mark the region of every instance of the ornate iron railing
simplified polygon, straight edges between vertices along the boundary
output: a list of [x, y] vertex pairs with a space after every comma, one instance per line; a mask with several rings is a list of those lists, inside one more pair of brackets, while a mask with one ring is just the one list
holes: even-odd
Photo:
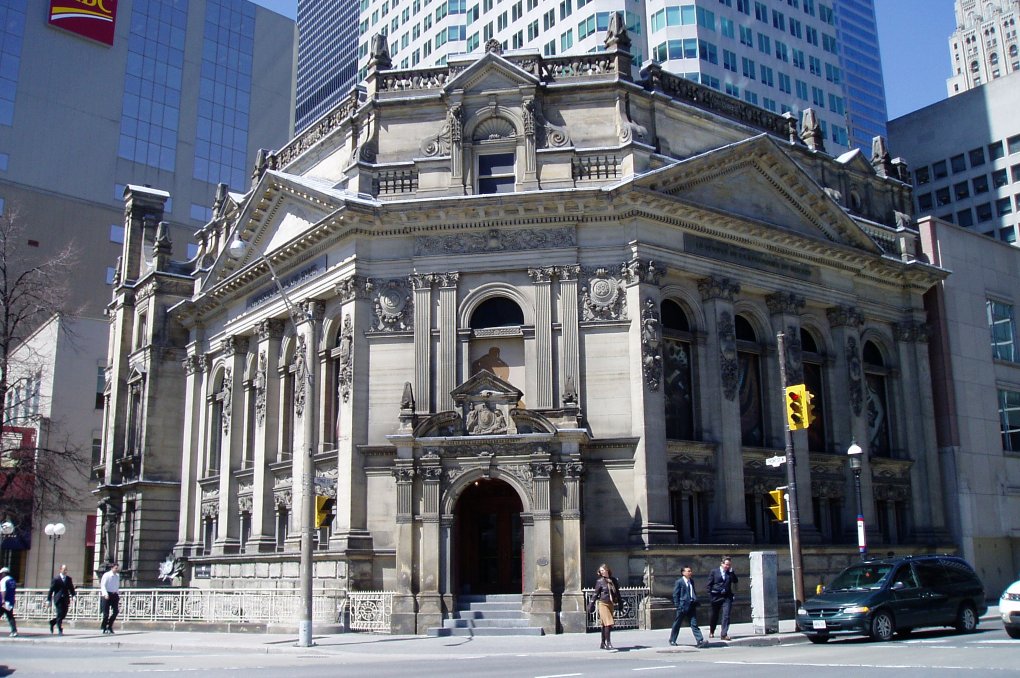
[[[614, 618], [615, 623], [614, 628], [618, 629], [625, 628], [639, 628], [639, 610], [642, 603], [650, 594], [650, 589], [646, 587], [621, 587], [619, 591], [621, 598], [621, 607], [615, 611]], [[601, 625], [596, 612], [587, 615], [587, 629], [597, 629]], [[583, 589], [586, 604], [591, 598], [595, 589]]]
[[[196, 589], [121, 589], [118, 621], [241, 623], [275, 623], [299, 619], [303, 608], [300, 592], [290, 590], [259, 589], [243, 590]], [[47, 601], [48, 589], [20, 589], [17, 593], [16, 616], [20, 619], [49, 619], [53, 614]], [[78, 588], [77, 595], [69, 609], [68, 620], [97, 620], [101, 618], [98, 588]], [[322, 623], [335, 623], [344, 592], [338, 590], [315, 594], [313, 601], [313, 620]]]
[[390, 632], [390, 627], [394, 592], [386, 591], [358, 591], [347, 593], [346, 599], [342, 602], [340, 612], [340, 622], [345, 623], [346, 629], [353, 631]]

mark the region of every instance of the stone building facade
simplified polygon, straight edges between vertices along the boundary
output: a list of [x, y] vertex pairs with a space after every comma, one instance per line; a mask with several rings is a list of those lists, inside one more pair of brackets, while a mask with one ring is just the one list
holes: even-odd
[[865, 514], [885, 531], [875, 541], [907, 546], [945, 544], [922, 296], [945, 272], [919, 260], [904, 169], [877, 139], [873, 155], [827, 156], [815, 117], [777, 116], [653, 68], [633, 81], [626, 33], [614, 19], [602, 53], [556, 59], [499, 50], [427, 71], [392, 71], [383, 41], [378, 41], [365, 88], [283, 148], [263, 155], [245, 194], [220, 190], [196, 260], [174, 263], [159, 225], [165, 193], [128, 188], [125, 250], [115, 298], [105, 453], [108, 552], [123, 553], [130, 529], [139, 584], [171, 550], [191, 586], [292, 586], [298, 577], [298, 518], [309, 505], [300, 480], [310, 471], [329, 517], [315, 533], [314, 587], [394, 590], [393, 630], [415, 634], [438, 625], [463, 593], [519, 592], [531, 622], [549, 632], [584, 630], [584, 588], [599, 562], [609, 562], [624, 583], [651, 585], [653, 623], [672, 616], [668, 593], [683, 557], [785, 541], [785, 529], [768, 522], [765, 493], [785, 480], [764, 461], [783, 450], [785, 417], [776, 354], [776, 332], [786, 332], [790, 375], [817, 393], [818, 426], [795, 434], [805, 543], [852, 543], [853, 488], [844, 453], [853, 438], [865, 448]]

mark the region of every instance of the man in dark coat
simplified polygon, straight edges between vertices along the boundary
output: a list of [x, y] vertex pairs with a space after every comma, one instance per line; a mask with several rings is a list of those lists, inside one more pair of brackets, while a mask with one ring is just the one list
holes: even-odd
[[50, 633], [53, 634], [55, 626], [58, 630], [59, 635], [63, 635], [62, 623], [68, 612], [69, 605], [72, 597], [76, 596], [76, 591], [71, 577], [67, 572], [67, 564], [61, 564], [58, 575], [52, 581], [48, 596], [48, 600], [52, 605], [56, 616], [49, 621]]
[[724, 556], [719, 567], [712, 570], [709, 575], [707, 587], [710, 595], [711, 612], [710, 621], [710, 638], [714, 637], [716, 628], [721, 616], [721, 640], [730, 641], [729, 630], [731, 612], [737, 580], [736, 574], [731, 570], [732, 564], [729, 556]]
[[679, 632], [684, 620], [688, 620], [698, 648], [708, 647], [708, 643], [704, 639], [697, 622], [696, 613], [698, 605], [698, 600], [693, 581], [693, 572], [691, 567], [683, 567], [681, 577], [676, 580], [673, 593], [673, 600], [676, 612], [669, 639], [669, 645], [676, 646]]

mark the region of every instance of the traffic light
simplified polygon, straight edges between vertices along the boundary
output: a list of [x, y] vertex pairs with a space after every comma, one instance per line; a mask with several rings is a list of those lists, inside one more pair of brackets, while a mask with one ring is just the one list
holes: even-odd
[[813, 402], [814, 396], [811, 392], [807, 391], [805, 386], [803, 391], [804, 399], [804, 406], [803, 410], [804, 416], [804, 423], [803, 428], [807, 429], [816, 418], [816, 414], [814, 410]]
[[808, 395], [804, 384], [798, 384], [786, 387], [786, 405], [788, 425], [788, 429], [792, 431], [797, 430], [806, 429], [809, 423], [808, 416], [806, 412], [809, 401]]
[[777, 521], [782, 522], [786, 520], [786, 508], [783, 489], [775, 489], [768, 493], [773, 504], [768, 507], [775, 517]]
[[329, 518], [332, 499], [327, 496], [315, 495], [315, 526], [317, 529], [322, 527], [325, 522]]

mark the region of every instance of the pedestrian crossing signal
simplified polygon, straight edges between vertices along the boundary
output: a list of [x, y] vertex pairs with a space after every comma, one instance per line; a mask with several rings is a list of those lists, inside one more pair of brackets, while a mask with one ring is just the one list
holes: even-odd
[[768, 508], [773, 514], [778, 522], [784, 522], [786, 519], [786, 507], [785, 503], [784, 490], [780, 489], [776, 489], [768, 492], [772, 503]]

